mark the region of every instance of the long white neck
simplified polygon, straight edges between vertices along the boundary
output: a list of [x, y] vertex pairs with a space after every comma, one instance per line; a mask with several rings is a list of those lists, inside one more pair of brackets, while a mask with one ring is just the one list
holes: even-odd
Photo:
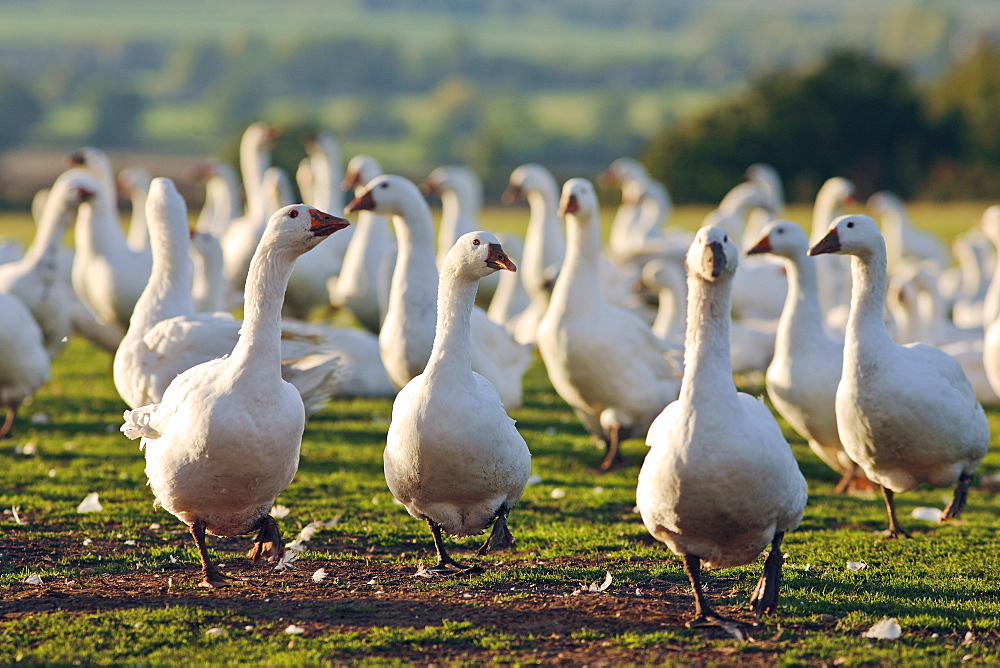
[[264, 173], [270, 165], [270, 157], [266, 149], [260, 144], [256, 142], [244, 142], [240, 148], [240, 163], [246, 200], [246, 216], [251, 217], [262, 216], [266, 215], [265, 193], [263, 191], [263, 181]]
[[550, 303], [560, 304], [564, 308], [570, 304], [589, 304], [602, 294], [599, 272], [601, 252], [600, 225], [598, 214], [595, 212], [582, 219], [578, 214], [567, 214], [567, 250], [565, 259], [553, 290]]
[[438, 282], [438, 272], [435, 258], [433, 224], [429, 208], [422, 201], [419, 205], [406, 206], [400, 215], [394, 215], [392, 220], [398, 244], [397, 258], [392, 278], [390, 293], [390, 308], [401, 309], [404, 313], [408, 308], [421, 308], [428, 303], [435, 303], [435, 287]]
[[279, 376], [281, 364], [281, 309], [285, 293], [295, 260], [287, 251], [277, 248], [271, 242], [269, 229], [251, 260], [245, 291], [244, 316], [239, 339], [230, 358], [232, 372], [244, 377], [260, 375], [267, 377]]
[[566, 253], [566, 240], [557, 211], [558, 205], [558, 193], [554, 181], [550, 183], [540, 184], [525, 193], [529, 204], [529, 219], [526, 230], [524, 248], [521, 266], [522, 279], [526, 289], [532, 297], [548, 294], [543, 286], [546, 267], [562, 264]]
[[436, 329], [433, 347], [424, 373], [431, 382], [439, 375], [446, 377], [453, 382], [461, 374], [471, 378], [472, 372], [471, 337], [471, 317], [479, 281], [471, 281], [457, 274], [454, 267], [443, 266], [439, 284]]
[[138, 182], [129, 187], [132, 212], [126, 238], [130, 248], [137, 249], [147, 248], [149, 244], [149, 236], [148, 225], [145, 210], [145, 205], [148, 194], [149, 186], [148, 182]]
[[152, 267], [148, 282], [136, 304], [130, 320], [129, 332], [141, 336], [156, 323], [171, 317], [192, 315], [194, 311], [192, 294], [193, 276], [193, 266], [189, 254], [189, 235], [185, 220], [158, 221], [150, 227], [152, 255]]
[[887, 346], [894, 344], [884, 323], [887, 285], [887, 259], [884, 244], [851, 258], [852, 292], [850, 310], [845, 339], [845, 373], [848, 367], [847, 357], [850, 352], [857, 356], [867, 349], [872, 349], [872, 345]]
[[66, 201], [68, 193], [63, 187], [52, 191], [49, 196], [39, 219], [35, 236], [25, 253], [23, 262], [32, 267], [46, 266], [55, 269], [60, 248], [67, 229], [73, 220], [76, 207], [68, 205]]
[[108, 257], [116, 257], [129, 252], [124, 233], [120, 225], [111, 194], [102, 184], [92, 199], [84, 203], [80, 207], [75, 228], [74, 237], [77, 252], [91, 256], [98, 255]]
[[438, 234], [438, 258], [441, 263], [459, 237], [476, 229], [476, 221], [481, 204], [481, 197], [474, 192], [472, 188], [456, 187], [443, 189], [441, 193], [442, 209], [441, 221]]
[[813, 341], [817, 332], [825, 333], [825, 319], [819, 299], [818, 277], [815, 263], [811, 261], [804, 251], [797, 251], [794, 256], [786, 258], [784, 264], [787, 274], [787, 290], [785, 304], [780, 316], [776, 337], [776, 347], [780, 346], [783, 350], [795, 349], [798, 344], [807, 345], [808, 341]]
[[336, 143], [331, 140], [325, 140], [322, 146], [318, 146], [310, 158], [314, 182], [313, 205], [323, 211], [341, 211], [344, 206], [344, 199], [340, 184], [343, 179], [343, 171], [339, 149]]
[[696, 404], [702, 401], [717, 402], [730, 396], [735, 400], [736, 390], [732, 375], [730, 349], [731, 276], [722, 277], [711, 283], [694, 274], [688, 276], [687, 324], [685, 340], [685, 366], [679, 398], [689, 404]]
[[196, 227], [199, 231], [212, 233], [217, 238], [221, 239], [233, 218], [237, 217], [239, 208], [239, 200], [236, 194], [235, 184], [220, 176], [214, 175], [206, 182], [206, 193], [205, 204], [199, 217]]

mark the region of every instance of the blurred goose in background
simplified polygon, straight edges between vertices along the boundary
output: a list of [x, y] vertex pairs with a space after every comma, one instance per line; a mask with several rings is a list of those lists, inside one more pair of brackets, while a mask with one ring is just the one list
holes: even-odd
[[416, 518], [426, 521], [432, 533], [437, 555], [437, 564], [420, 572], [430, 575], [449, 575], [473, 570], [453, 560], [446, 552], [441, 532], [456, 536], [480, 535], [492, 523], [493, 531], [478, 552], [479, 556], [513, 545], [514, 539], [507, 525], [508, 513], [522, 494], [530, 472], [531, 457], [526, 444], [505, 411], [500, 397], [491, 383], [472, 369], [472, 316], [478, 281], [499, 269], [516, 271], [494, 235], [481, 231], [467, 233], [460, 237], [441, 264], [436, 332], [432, 352], [423, 373], [410, 380], [395, 399], [384, 455], [385, 479], [394, 497]]
[[[296, 263], [287, 289], [283, 311], [286, 315], [304, 319], [313, 309], [330, 306], [328, 283], [340, 273], [353, 230], [349, 228], [340, 234], [336, 235], [312, 252], [301, 257]], [[344, 175], [339, 144], [329, 133], [321, 132], [307, 137], [305, 144], [312, 177], [312, 192], [308, 198], [303, 192], [303, 201], [323, 211], [343, 211], [344, 199], [341, 184]]]
[[112, 326], [124, 333], [133, 309], [148, 279], [152, 261], [149, 249], [135, 251], [129, 248], [118, 218], [116, 203], [116, 189], [109, 159], [105, 153], [93, 148], [86, 148], [72, 155], [72, 161], [92, 171], [96, 178], [97, 188], [94, 196], [81, 204], [75, 227], [75, 252], [72, 270], [72, 282], [74, 291], [83, 303], [93, 311], [99, 323]]
[[641, 279], [644, 286], [656, 293], [658, 306], [656, 315], [651, 327], [654, 334], [668, 345], [683, 348], [685, 332], [685, 315], [687, 291], [683, 263], [672, 258], [655, 258], [644, 265], [641, 274]]
[[881, 486], [889, 518], [889, 536], [909, 535], [898, 523], [893, 496], [926, 483], [938, 488], [956, 484], [954, 496], [942, 514], [942, 521], [958, 516], [964, 508], [972, 475], [985, 455], [990, 436], [986, 416], [958, 362], [938, 348], [924, 344], [898, 345], [892, 341], [883, 319], [887, 287], [887, 255], [885, 240], [873, 218], [863, 215], [847, 215], [836, 218], [825, 235], [809, 250], [810, 255], [837, 253], [851, 256], [852, 288], [850, 312], [846, 334], [842, 378], [837, 390], [836, 407], [838, 428], [846, 453], [863, 468], [868, 478]]
[[[249, 268], [245, 297], [245, 320], [237, 343], [230, 356], [208, 361], [185, 371], [171, 382], [161, 402], [125, 412], [122, 430], [129, 438], [142, 438], [141, 446], [146, 450], [146, 473], [157, 503], [190, 527], [202, 563], [202, 587], [225, 587], [228, 579], [208, 557], [204, 534], [235, 536], [258, 532], [248, 558], [277, 560], [285, 553], [279, 528], [269, 512], [277, 496], [290, 484], [297, 470], [306, 414], [298, 391], [281, 378], [282, 354], [280, 312], [284, 291], [295, 259], [349, 223], [302, 204], [278, 210], [271, 218]], [[180, 212], [171, 191], [153, 205], [171, 208], [171, 217]]]
[[716, 625], [741, 638], [738, 624], [714, 612], [701, 587], [701, 567], [734, 567], [751, 563], [770, 544], [771, 548], [750, 603], [757, 617], [776, 613], [783, 561], [781, 545], [785, 533], [795, 529], [801, 520], [807, 499], [806, 483], [776, 420], [762, 401], [736, 390], [728, 357], [732, 281], [740, 252], [721, 227], [703, 227], [698, 231], [687, 256], [688, 291], [685, 372], [678, 399], [666, 407], [650, 426], [646, 439], [649, 450], [639, 474], [636, 494], [638, 510], [649, 533], [682, 557], [695, 599], [695, 617], [686, 623], [688, 627]]
[[[199, 364], [229, 354], [237, 342], [242, 324], [227, 313], [195, 313], [192, 300], [192, 265], [189, 255], [189, 238], [185, 202], [170, 179], [157, 178], [152, 181], [147, 207], [155, 265], [151, 278], [133, 314], [130, 327], [115, 356], [113, 370], [115, 385], [124, 402], [133, 408], [160, 401], [169, 385], [177, 375]], [[352, 361], [337, 344], [330, 329], [285, 320], [281, 326], [281, 374], [299, 390], [308, 413], [318, 410], [332, 395], [356, 391], [356, 374], [352, 372]]]
[[[849, 311], [850, 281], [850, 263], [846, 258], [830, 256], [816, 257], [816, 262], [820, 301], [824, 311], [828, 329], [836, 334], [843, 334], [846, 324]], [[832, 221], [839, 216], [845, 213], [846, 208], [856, 204], [854, 184], [842, 177], [832, 177], [824, 182], [815, 196], [810, 237], [810, 244], [815, 245], [827, 232]]]
[[754, 182], [766, 192], [769, 203], [768, 207], [755, 207], [749, 212], [743, 236], [744, 247], [740, 250], [747, 251], [756, 240], [761, 238], [765, 226], [772, 221], [781, 217], [786, 203], [783, 185], [780, 176], [774, 167], [765, 163], [756, 163], [749, 166], [744, 174], [748, 181]]
[[0, 429], [0, 440], [11, 436], [18, 409], [23, 402], [35, 394], [50, 379], [50, 358], [45, 346], [42, 332], [28, 308], [14, 294], [0, 293], [0, 405], [4, 410], [4, 419]]
[[58, 176], [49, 192], [38, 220], [36, 235], [21, 260], [0, 265], [0, 293], [14, 294], [28, 308], [42, 332], [45, 348], [50, 358], [54, 358], [65, 346], [71, 331], [73, 310], [76, 300], [70, 280], [65, 276], [62, 257], [64, 237], [69, 226], [75, 220], [80, 204], [93, 198], [99, 186], [96, 179], [88, 170], [73, 168]]
[[247, 127], [242, 136], [239, 149], [240, 165], [246, 201], [243, 215], [232, 219], [220, 239], [224, 250], [225, 274], [233, 291], [238, 293], [244, 287], [250, 260], [255, 251], [263, 230], [267, 223], [270, 211], [266, 199], [264, 177], [271, 164], [270, 152], [274, 141], [280, 134], [278, 128], [257, 122]]
[[525, 233], [524, 245], [519, 274], [526, 293], [530, 301], [511, 326], [511, 331], [518, 342], [532, 344], [536, 341], [538, 324], [545, 313], [551, 292], [552, 277], [557, 273], [565, 257], [566, 242], [561, 219], [558, 213], [559, 189], [555, 179], [546, 168], [536, 163], [526, 163], [516, 168], [510, 175], [508, 185], [502, 197], [503, 202], [508, 205], [523, 197], [527, 200], [529, 207], [529, 217]]
[[239, 185], [235, 170], [227, 163], [217, 160], [208, 160], [194, 167], [193, 178], [205, 182], [205, 200], [194, 227], [200, 232], [210, 233], [221, 241], [230, 224], [240, 213], [242, 206]]
[[[390, 286], [396, 253], [396, 244], [389, 219], [369, 211], [358, 211], [355, 229], [345, 255], [339, 276], [332, 280], [329, 287], [330, 301], [333, 306], [350, 310], [361, 325], [370, 332], [378, 334], [388, 303]], [[362, 154], [353, 157], [348, 164], [342, 187], [346, 190], [360, 194], [368, 182], [383, 173], [381, 166], [372, 156]]]
[[773, 358], [767, 369], [765, 378], [768, 395], [777, 411], [807, 442], [811, 450], [842, 478], [834, 493], [843, 493], [852, 488], [871, 487], [858, 465], [846, 454], [838, 433], [835, 401], [842, 370], [843, 342], [834, 340], [827, 334], [819, 299], [815, 263], [808, 256], [809, 240], [804, 230], [795, 223], [779, 219], [763, 228], [761, 238], [746, 253], [751, 254], [769, 253], [783, 259], [788, 277], [788, 292], [778, 327]]
[[[373, 180], [347, 207], [347, 213], [368, 210], [391, 216], [396, 233], [398, 253], [392, 280], [389, 304], [379, 336], [379, 345], [385, 367], [394, 384], [400, 389], [424, 370], [433, 345], [437, 315], [436, 287], [438, 280], [434, 249], [434, 232], [430, 209], [416, 185], [402, 176], [382, 175]], [[517, 343], [502, 326], [490, 321], [482, 309], [474, 307], [472, 315], [473, 370], [482, 375], [495, 386], [508, 412], [522, 405], [522, 377], [533, 360], [531, 347]]]
[[[530, 303], [530, 299], [518, 274], [514, 272], [505, 272], [500, 275], [500, 279], [497, 284], [497, 289], [487, 309], [487, 314], [490, 320], [505, 327], [510, 334], [516, 338], [517, 328], [521, 316]], [[512, 257], [523, 258], [523, 245], [519, 236], [513, 235], [505, 235], [502, 239], [502, 244]]]
[[[435, 168], [419, 187], [425, 196], [437, 195], [441, 198], [442, 208], [437, 240], [437, 260], [439, 267], [459, 237], [479, 227], [479, 219], [483, 198], [483, 189], [481, 179], [470, 169], [462, 165], [447, 165]], [[496, 291], [499, 275], [492, 273], [480, 280], [476, 300], [477, 304], [484, 308], [488, 307]]]
[[190, 234], [190, 253], [193, 266], [193, 275], [192, 292], [194, 311], [207, 313], [226, 311], [233, 300], [224, 273], [224, 259], [221, 244], [216, 236], [211, 233], [192, 230]]
[[128, 197], [131, 203], [131, 215], [126, 238], [129, 248], [136, 251], [143, 251], [149, 249], [149, 238], [145, 214], [145, 202], [152, 177], [149, 171], [141, 166], [132, 165], [120, 171], [117, 178], [117, 185], [120, 192]]
[[[959, 265], [943, 269], [934, 266], [937, 276], [937, 290], [942, 300], [943, 308], [955, 325], [964, 328], [982, 328], [989, 324], [996, 315], [996, 300], [1000, 295], [994, 291], [991, 306], [986, 303], [996, 265], [996, 256], [993, 244], [981, 229], [970, 229], [956, 237], [952, 244], [952, 254]], [[953, 287], [955, 281], [949, 274], [957, 269], [959, 276], [958, 285]]]
[[605, 443], [606, 454], [600, 470], [608, 470], [620, 461], [619, 444], [628, 438], [644, 433], [665, 405], [676, 398], [680, 383], [679, 377], [666, 358], [667, 347], [657, 339], [647, 323], [635, 312], [613, 304], [605, 297], [599, 273], [601, 258], [601, 234], [597, 195], [590, 181], [577, 178], [564, 183], [560, 208], [566, 219], [567, 254], [553, 289], [548, 308], [538, 328], [538, 347], [554, 388], [575, 411], [589, 432]]
[[871, 195], [867, 201], [867, 207], [879, 217], [881, 229], [886, 242], [889, 272], [892, 273], [906, 261], [929, 261], [935, 264], [939, 270], [948, 266], [951, 261], [950, 253], [940, 238], [929, 232], [918, 228], [913, 224], [905, 205], [897, 195], [889, 191], [880, 191]]

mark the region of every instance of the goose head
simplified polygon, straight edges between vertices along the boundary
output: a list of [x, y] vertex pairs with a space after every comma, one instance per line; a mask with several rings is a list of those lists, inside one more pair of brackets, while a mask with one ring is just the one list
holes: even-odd
[[344, 177], [341, 186], [344, 191], [355, 191], [363, 186], [384, 172], [379, 162], [371, 156], [364, 154], [354, 155], [349, 162], [346, 168]]
[[747, 255], [769, 253], [787, 258], [791, 258], [806, 254], [809, 248], [809, 239], [802, 227], [794, 222], [783, 220], [770, 222], [763, 230], [761, 238], [754, 246], [747, 251]]
[[461, 236], [446, 256], [442, 266], [442, 274], [451, 271], [470, 280], [477, 280], [493, 273], [498, 270], [516, 271], [516, 266], [508, 257], [504, 251], [498, 239], [492, 234], [482, 231], [473, 231]]
[[502, 202], [507, 205], [511, 204], [528, 193], [537, 191], [545, 193], [558, 193], [558, 187], [552, 174], [542, 165], [535, 163], [526, 163], [516, 168], [510, 175], [508, 186], [502, 196]]
[[699, 229], [687, 252], [686, 261], [688, 276], [696, 276], [708, 282], [715, 282], [723, 278], [731, 278], [734, 274], [738, 265], [739, 251], [723, 228], [716, 226], [707, 226]]
[[560, 201], [559, 214], [564, 216], [572, 214], [576, 219], [581, 221], [585, 220], [589, 221], [598, 209], [598, 201], [594, 187], [588, 180], [581, 178], [575, 178], [569, 180], [564, 184]]
[[830, 226], [826, 235], [809, 250], [809, 256], [831, 253], [855, 255], [869, 255], [876, 249], [880, 247], [884, 249], [885, 243], [883, 236], [875, 220], [866, 215], [858, 214], [853, 214], [837, 217]]
[[605, 186], [616, 185], [635, 179], [647, 177], [648, 173], [645, 167], [636, 159], [629, 157], [622, 157], [615, 160], [604, 170], [597, 177], [600, 184]]
[[94, 198], [99, 187], [98, 181], [87, 171], [80, 168], [72, 168], [62, 173], [55, 181], [49, 192], [50, 199], [55, 193], [56, 199], [52, 200], [57, 202], [60, 197], [63, 203], [71, 208]]
[[287, 250], [292, 256], [297, 256], [318, 245], [324, 238], [350, 224], [346, 219], [323, 212], [304, 204], [288, 205], [278, 210], [269, 218], [266, 235], [275, 247]]
[[404, 177], [395, 175], [381, 175], [369, 182], [358, 196], [345, 207], [345, 213], [351, 213], [364, 210], [368, 210], [383, 215], [390, 215], [403, 216], [406, 208], [416, 201], [423, 202], [423, 197], [415, 184]]
[[150, 181], [147, 199], [145, 204], [147, 217], [151, 220], [170, 221], [179, 221], [180, 226], [187, 227], [188, 215], [185, 201], [178, 191], [175, 184], [171, 179], [163, 177], [156, 177]]
[[979, 226], [987, 237], [996, 245], [1000, 245], [1000, 205], [990, 205], [981, 215], [979, 222]]
[[447, 165], [435, 168], [420, 185], [421, 192], [425, 195], [438, 194], [446, 190], [466, 192], [471, 192], [480, 187], [478, 177], [469, 169], [460, 165]]

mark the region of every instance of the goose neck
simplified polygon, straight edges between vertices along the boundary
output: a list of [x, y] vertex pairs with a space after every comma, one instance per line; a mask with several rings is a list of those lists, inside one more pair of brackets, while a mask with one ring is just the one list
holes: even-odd
[[[44, 208], [36, 234], [24, 256], [26, 262], [34, 266], [42, 264], [55, 264], [61, 243], [66, 231], [74, 218], [75, 208], [59, 200], [58, 205]], [[49, 197], [60, 197], [61, 193], [56, 192]]]
[[280, 350], [281, 328], [281, 309], [285, 292], [294, 264], [294, 258], [288, 252], [275, 247], [265, 238], [260, 244], [251, 261], [245, 290], [244, 317], [239, 339], [231, 356], [235, 368], [247, 372], [267, 374], [280, 374], [281, 356]]
[[582, 299], [589, 301], [593, 299], [594, 294], [600, 294], [599, 263], [601, 253], [599, 221], [594, 218], [588, 219], [569, 214], [567, 218], [567, 243], [565, 259], [551, 297], [555, 301], [571, 298], [571, 294], [586, 294]]
[[451, 377], [459, 373], [471, 374], [472, 367], [471, 344], [471, 317], [479, 281], [471, 281], [460, 276], [451, 268], [444, 266], [439, 284], [435, 339], [425, 372], [430, 380], [439, 374], [446, 373]]
[[789, 338], [790, 344], [811, 339], [816, 333], [825, 331], [824, 317], [819, 298], [819, 287], [816, 266], [803, 252], [785, 261], [787, 280], [787, 290], [785, 304], [779, 319], [778, 335]]
[[685, 369], [679, 398], [688, 402], [694, 402], [703, 397], [715, 401], [724, 393], [735, 395], [735, 386], [732, 378], [730, 344], [731, 279], [725, 278], [710, 283], [696, 276], [689, 276], [688, 285], [687, 324], [685, 340]]
[[867, 341], [892, 341], [885, 326], [884, 315], [888, 283], [887, 272], [887, 258], [884, 246], [878, 249], [865, 251], [851, 258], [852, 296], [846, 337], [856, 343], [863, 339]]

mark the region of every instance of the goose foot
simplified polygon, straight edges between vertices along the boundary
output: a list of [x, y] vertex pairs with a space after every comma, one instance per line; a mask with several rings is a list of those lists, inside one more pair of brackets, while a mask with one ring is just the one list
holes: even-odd
[[223, 575], [213, 564], [209, 564], [207, 568], [203, 569], [203, 578], [198, 586], [212, 589], [224, 587], [228, 586], [230, 582], [233, 578]]
[[203, 579], [199, 586], [213, 589], [228, 586], [230, 578], [224, 575], [219, 571], [217, 566], [209, 559], [205, 543], [206, 523], [202, 520], [197, 520], [191, 525], [190, 530], [191, 534], [195, 541], [202, 567], [202, 571]]
[[967, 501], [968, 491], [972, 481], [972, 475], [964, 473], [959, 478], [958, 482], [955, 488], [953, 498], [943, 512], [940, 521], [945, 521], [959, 516], [964, 509]]
[[269, 563], [281, 558], [284, 553], [283, 541], [276, 521], [271, 515], [265, 515], [260, 521], [258, 525], [259, 530], [253, 545], [247, 554], [248, 558], [255, 562], [262, 557], [266, 558]]
[[755, 618], [760, 619], [764, 613], [772, 615], [776, 612], [782, 575], [783, 555], [780, 548], [783, 538], [783, 532], [776, 532], [772, 541], [770, 552], [765, 561], [763, 573], [756, 586], [750, 600], [750, 607], [754, 610]]
[[483, 556], [490, 552], [507, 548], [513, 546], [515, 539], [507, 523], [507, 518], [509, 511], [505, 506], [501, 506], [494, 521], [492, 530], [490, 535], [486, 542], [477, 550], [477, 555]]
[[606, 446], [606, 454], [604, 459], [598, 467], [599, 473], [606, 473], [627, 464], [627, 462], [621, 453], [619, 445], [621, 440], [623, 440], [620, 427], [616, 426], [610, 429], [609, 437], [604, 441]]
[[701, 586], [700, 577], [700, 569], [701, 559], [697, 555], [684, 555], [684, 568], [691, 584], [695, 602], [695, 616], [684, 625], [688, 628], [694, 628], [710, 626], [715, 626], [723, 629], [733, 637], [742, 641], [747, 639], [743, 629], [747, 624], [718, 615], [711, 607], [707, 601]]
[[745, 641], [749, 638], [743, 629], [753, 628], [753, 626], [740, 621], [724, 617], [716, 614], [709, 609], [709, 613], [698, 615], [685, 623], [686, 628], [692, 628], [715, 627], [721, 628], [734, 638], [740, 641]]
[[426, 522], [431, 530], [437, 556], [437, 562], [433, 567], [419, 569], [416, 574], [425, 577], [444, 577], [472, 573], [482, 571], [480, 567], [461, 564], [455, 561], [447, 554], [441, 534], [441, 526], [427, 517]]
[[889, 518], [889, 526], [885, 536], [890, 539], [895, 539], [900, 537], [911, 538], [913, 536], [900, 525], [896, 512], [894, 502], [894, 492], [884, 486], [881, 486], [882, 493], [884, 498]]

